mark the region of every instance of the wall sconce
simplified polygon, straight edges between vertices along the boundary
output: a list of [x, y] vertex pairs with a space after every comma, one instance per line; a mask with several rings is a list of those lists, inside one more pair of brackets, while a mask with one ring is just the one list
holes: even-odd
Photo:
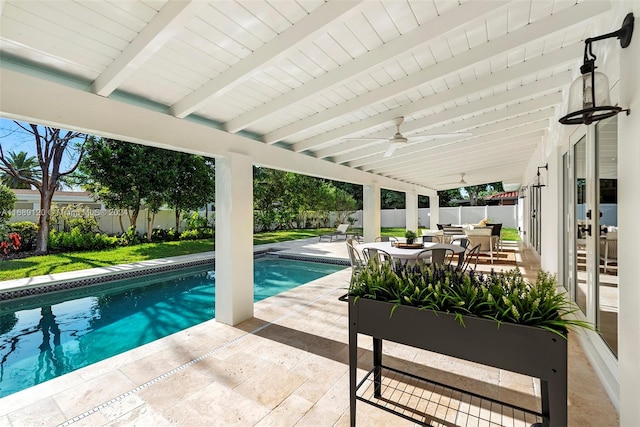
[[596, 71], [595, 63], [596, 57], [592, 51], [592, 42], [615, 37], [619, 39], [622, 48], [629, 47], [634, 27], [634, 15], [630, 12], [624, 19], [622, 26], [619, 30], [600, 36], [585, 39], [583, 64], [580, 68], [582, 75], [571, 84], [569, 92], [568, 109], [569, 113], [558, 120], [563, 125], [583, 124], [588, 125], [596, 121], [614, 116], [624, 110], [629, 116], [630, 110], [611, 105], [609, 93], [609, 82], [606, 75]]
[[543, 178], [542, 178], [540, 173], [540, 169], [544, 169], [548, 171], [548, 163], [543, 166], [541, 166], [537, 167], [537, 170], [536, 183], [531, 186], [534, 188], [540, 188], [545, 186]]
[[526, 191], [528, 190], [528, 186], [522, 186], [519, 191], [519, 198], [522, 199], [526, 198]]

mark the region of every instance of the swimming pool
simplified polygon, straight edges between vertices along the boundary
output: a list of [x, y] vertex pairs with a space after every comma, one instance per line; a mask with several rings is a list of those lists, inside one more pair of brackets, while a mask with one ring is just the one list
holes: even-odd
[[[1, 302], [0, 307], [0, 398], [150, 342], [211, 319], [215, 317], [215, 275], [210, 265], [165, 272], [151, 275]], [[258, 301], [345, 268], [345, 266], [265, 257], [254, 261], [254, 300]]]

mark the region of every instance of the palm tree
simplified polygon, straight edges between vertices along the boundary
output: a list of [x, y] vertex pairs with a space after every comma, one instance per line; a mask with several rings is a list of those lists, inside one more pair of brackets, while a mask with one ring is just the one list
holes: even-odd
[[[8, 152], [8, 161], [19, 174], [20, 176], [31, 179], [39, 179], [41, 175], [40, 164], [35, 156], [28, 156], [27, 152], [22, 151], [17, 153], [13, 152]], [[0, 182], [9, 188], [16, 189], [30, 189], [31, 185], [23, 181], [0, 169]]]

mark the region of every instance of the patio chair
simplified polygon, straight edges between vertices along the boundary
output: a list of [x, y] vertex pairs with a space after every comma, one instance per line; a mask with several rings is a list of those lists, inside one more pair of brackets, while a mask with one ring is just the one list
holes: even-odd
[[425, 235], [423, 235], [422, 238], [422, 242], [425, 243], [430, 242], [441, 243], [439, 236]]
[[355, 279], [361, 272], [363, 268], [366, 264], [359, 252], [355, 247], [353, 243], [355, 239], [350, 238], [346, 240], [347, 249], [352, 269], [351, 282], [352, 284]]
[[494, 246], [494, 248], [499, 254], [502, 250], [502, 242], [501, 235], [502, 223], [496, 223], [492, 224], [488, 223], [485, 225], [492, 228], [492, 233], [491, 231], [492, 238], [492, 242]]
[[480, 245], [479, 253], [486, 253], [490, 255], [491, 264], [493, 264], [494, 238], [491, 234], [492, 229], [486, 228], [478, 228], [480, 229], [466, 230], [465, 229], [466, 237], [469, 241], [469, 245], [473, 247]]
[[334, 237], [338, 240], [339, 236], [344, 236], [346, 241], [348, 234], [347, 232], [350, 225], [351, 224], [340, 224], [333, 233], [327, 234], [320, 236], [319, 237], [319, 241], [323, 241], [323, 240], [328, 238], [330, 242], [332, 242]]
[[376, 236], [375, 242], [398, 242], [398, 240], [396, 237], [388, 236], [378, 236], [377, 238]]
[[475, 258], [473, 269], [475, 271], [477, 268], [478, 259], [481, 245], [477, 245], [464, 253], [464, 260], [461, 265], [460, 262], [457, 268], [464, 273], [469, 267], [474, 258]]
[[362, 252], [366, 263], [372, 261], [381, 266], [384, 263], [391, 263], [393, 262], [392, 258], [389, 253], [383, 250], [372, 248], [364, 248]]
[[[442, 265], [447, 264], [454, 252], [450, 249], [426, 249], [416, 254], [415, 262], [423, 262]], [[425, 255], [430, 255], [429, 257]]]
[[617, 264], [618, 241], [617, 236], [617, 232], [608, 232], [605, 236], [600, 238], [600, 260], [602, 260], [604, 264], [604, 273], [606, 274], [610, 264], [612, 263]]

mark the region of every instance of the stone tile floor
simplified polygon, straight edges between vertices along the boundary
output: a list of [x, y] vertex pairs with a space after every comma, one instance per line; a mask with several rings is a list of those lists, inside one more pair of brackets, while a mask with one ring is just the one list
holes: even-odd
[[[234, 327], [210, 321], [0, 400], [0, 426], [168, 426], [349, 426], [348, 340], [346, 303], [338, 301], [348, 285], [350, 270], [339, 272], [255, 304], [254, 317]], [[531, 378], [392, 343], [384, 343], [384, 364], [518, 405], [535, 407], [539, 399], [539, 383]], [[617, 414], [576, 339], [569, 337], [569, 426], [618, 426]], [[478, 268], [483, 270], [518, 267], [529, 277], [535, 277], [538, 266], [535, 254], [512, 243], [507, 245], [499, 263], [480, 262]], [[329, 243], [307, 240], [276, 245], [290, 253], [346, 258], [344, 241]], [[357, 406], [357, 424], [363, 426], [408, 426], [414, 423], [360, 402]], [[438, 421], [432, 425], [490, 425], [471, 422], [456, 410], [466, 403], [454, 403], [437, 410]], [[371, 346], [368, 339], [360, 339], [360, 379], [371, 364]], [[494, 425], [510, 425], [503, 420]]]

